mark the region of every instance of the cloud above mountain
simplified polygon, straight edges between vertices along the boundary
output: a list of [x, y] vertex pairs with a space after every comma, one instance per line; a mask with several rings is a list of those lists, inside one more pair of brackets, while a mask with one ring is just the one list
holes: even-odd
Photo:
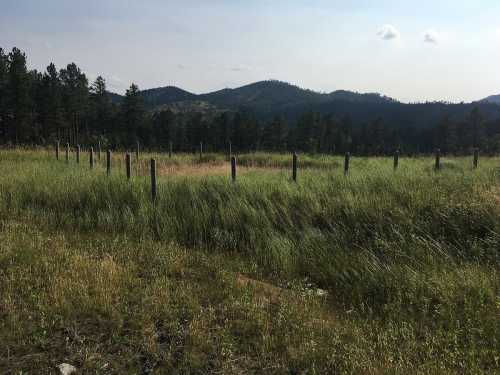
[[387, 24], [386, 24], [377, 32], [377, 35], [381, 37], [382, 39], [387, 41], [397, 39], [401, 38], [400, 37], [400, 33], [393, 25]]
[[428, 29], [424, 34], [424, 42], [433, 44], [437, 44], [439, 40], [439, 35], [435, 30], [431, 29]]

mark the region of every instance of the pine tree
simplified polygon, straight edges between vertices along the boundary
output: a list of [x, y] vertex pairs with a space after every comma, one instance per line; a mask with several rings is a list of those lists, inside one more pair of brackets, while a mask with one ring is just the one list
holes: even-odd
[[121, 109], [121, 115], [123, 126], [122, 133], [123, 131], [123, 141], [126, 145], [131, 146], [136, 142], [138, 137], [144, 137], [146, 133], [145, 130], [145, 121], [146, 113], [142, 97], [141, 97], [139, 88], [136, 84], [132, 84], [126, 92], [126, 96]]
[[94, 134], [101, 135], [107, 133], [111, 130], [112, 105], [106, 87], [106, 81], [102, 76], [98, 76], [92, 84], [90, 88], [91, 126], [91, 129]]
[[16, 143], [28, 141], [30, 134], [31, 101], [30, 94], [30, 78], [27, 70], [26, 55], [17, 48], [13, 48], [12, 52], [9, 55], [9, 68], [7, 86], [7, 105], [8, 109], [7, 113], [8, 121], [8, 125], [7, 136]]
[[472, 147], [476, 148], [481, 147], [484, 140], [484, 128], [483, 119], [478, 107], [475, 107], [471, 112], [468, 118], [468, 120], [470, 127], [470, 132], [471, 132], [470, 136], [472, 144]]
[[40, 98], [36, 101], [39, 103], [37, 107], [42, 128], [42, 136], [46, 139], [53, 137], [60, 141], [62, 136], [61, 131], [64, 125], [64, 115], [62, 105], [62, 87], [59, 75], [55, 65], [52, 62], [47, 68], [46, 72], [44, 73], [40, 83]]
[[67, 68], [60, 71], [60, 77], [62, 85], [62, 96], [64, 109], [67, 121], [70, 125], [67, 129], [68, 137], [72, 143], [80, 143], [81, 130], [86, 130], [88, 136], [88, 129], [86, 125], [86, 116], [88, 108], [89, 91], [88, 88], [88, 81], [85, 75], [76, 64], [72, 63], [67, 66]]
[[0, 135], [5, 143], [7, 135], [7, 116], [8, 112], [7, 103], [8, 94], [7, 90], [8, 84], [9, 62], [9, 58], [4, 52], [2, 48], [0, 48]]

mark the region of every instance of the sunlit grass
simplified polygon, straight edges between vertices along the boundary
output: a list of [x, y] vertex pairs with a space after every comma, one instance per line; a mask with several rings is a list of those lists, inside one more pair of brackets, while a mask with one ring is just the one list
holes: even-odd
[[[260, 154], [238, 155], [238, 181], [231, 182], [229, 165], [225, 155], [179, 155], [141, 154], [139, 163], [134, 160], [132, 181], [126, 180], [123, 154], [114, 154], [112, 176], [106, 176], [104, 157], [92, 171], [83, 153], [81, 164], [56, 160], [51, 152], [13, 150], [0, 152], [0, 208], [2, 231], [0, 235], [0, 336], [6, 344], [0, 353], [0, 370], [50, 369], [65, 359], [90, 372], [108, 368], [115, 372], [165, 371], [242, 373], [300, 371], [377, 373], [407, 371], [449, 373], [500, 371], [500, 274], [500, 158], [481, 158], [478, 170], [472, 170], [472, 158], [444, 158], [442, 171], [434, 171], [434, 158], [400, 158], [400, 168], [394, 172], [391, 158], [352, 158], [348, 177], [343, 174], [343, 157], [299, 155], [298, 182], [291, 181], [291, 155]], [[239, 275], [269, 283], [271, 287], [286, 290], [279, 299], [266, 302], [237, 283]], [[149, 158], [157, 158], [159, 196], [153, 205], [150, 195]], [[302, 293], [303, 289], [326, 289], [327, 298]]]

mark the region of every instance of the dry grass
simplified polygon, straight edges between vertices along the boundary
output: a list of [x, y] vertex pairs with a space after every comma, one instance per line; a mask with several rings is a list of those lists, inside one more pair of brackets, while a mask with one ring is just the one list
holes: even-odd
[[[61, 362], [74, 364], [82, 373], [371, 373], [494, 373], [500, 371], [499, 345], [500, 341], [500, 227], [498, 158], [482, 158], [479, 170], [471, 171], [470, 158], [448, 159], [439, 173], [434, 172], [431, 158], [402, 159], [397, 173], [388, 158], [353, 158], [351, 174], [345, 178], [338, 166], [341, 158], [304, 158], [310, 166], [299, 169], [299, 181], [291, 184], [287, 155], [249, 155], [245, 171], [234, 185], [229, 180], [229, 169], [223, 156], [209, 156], [202, 162], [192, 155], [171, 158], [156, 154], [161, 176], [157, 201], [151, 205], [148, 178], [124, 179], [124, 165], [115, 164], [114, 174], [108, 179], [101, 165], [91, 172], [87, 163], [67, 165], [39, 152], [13, 150], [0, 155], [0, 373], [52, 373]], [[315, 293], [319, 287], [329, 292], [321, 297]], [[147, 171], [147, 154], [140, 165]], [[282, 173], [266, 173], [281, 166]]]

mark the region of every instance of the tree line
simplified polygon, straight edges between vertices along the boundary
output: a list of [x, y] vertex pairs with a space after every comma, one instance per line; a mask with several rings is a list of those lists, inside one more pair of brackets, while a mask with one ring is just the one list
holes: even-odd
[[286, 120], [284, 116], [277, 116], [271, 120], [259, 120], [248, 107], [235, 111], [214, 110], [207, 112], [194, 110], [181, 111], [170, 108], [159, 110], [146, 110], [138, 85], [132, 84], [120, 104], [115, 103], [107, 90], [105, 78], [99, 77], [90, 84], [85, 74], [76, 64], [72, 63], [59, 70], [51, 63], [44, 72], [28, 69], [26, 54], [17, 48], [7, 53], [0, 47], [0, 142], [4, 145], [48, 145], [57, 142], [75, 144], [95, 144], [100, 141], [104, 147], [117, 148], [129, 148], [139, 142], [145, 147], [158, 150], [167, 150], [171, 142], [176, 151], [197, 151], [202, 142], [204, 150], [216, 152], [227, 151], [229, 143], [236, 152], [259, 151], [289, 152], [293, 150], [314, 153], [340, 153], [351, 152], [362, 155], [382, 155], [391, 153], [398, 149], [409, 154], [428, 153], [439, 147], [444, 153], [462, 154], [469, 153], [474, 148], [479, 148], [487, 153], [500, 153], [500, 119], [485, 121], [478, 108], [474, 108], [465, 118], [456, 120], [445, 114], [438, 123], [419, 128], [397, 123], [390, 123], [379, 117], [367, 122], [354, 123], [349, 116], [323, 115], [314, 111], [306, 111], [294, 121]]

